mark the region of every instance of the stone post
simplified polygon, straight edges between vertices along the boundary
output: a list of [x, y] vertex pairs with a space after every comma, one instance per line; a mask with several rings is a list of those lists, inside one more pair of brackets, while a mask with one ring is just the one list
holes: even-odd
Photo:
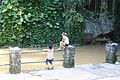
[[13, 74], [21, 73], [21, 49], [17, 47], [13, 47], [15, 48], [10, 47], [9, 50], [10, 51], [9, 56], [9, 65], [10, 63], [9, 67], [9, 71], [12, 75]]
[[117, 57], [116, 53], [118, 49], [118, 44], [116, 43], [110, 43], [106, 44], [106, 62], [108, 63], [112, 63], [113, 64], [117, 61]]
[[74, 57], [75, 55], [75, 50], [74, 46], [68, 45], [70, 46], [66, 46], [64, 50], [64, 53], [63, 58], [64, 56], [63, 66], [66, 68], [70, 68], [74, 67], [75, 63]]

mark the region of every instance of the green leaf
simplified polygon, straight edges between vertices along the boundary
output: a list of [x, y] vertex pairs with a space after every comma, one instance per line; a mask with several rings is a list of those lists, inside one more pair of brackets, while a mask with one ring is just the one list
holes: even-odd
[[24, 21], [22, 17], [21, 16], [20, 21], [22, 23]]
[[26, 16], [31, 17], [32, 16], [31, 13], [27, 13], [29, 14]]
[[17, 23], [20, 25], [23, 23], [19, 22]]
[[12, 9], [13, 5], [10, 4], [10, 2], [7, 6], [7, 9]]
[[17, 8], [13, 8], [13, 12], [14, 10], [15, 12], [19, 10]]
[[56, 25], [61, 25], [58, 23], [56, 23]]
[[1, 12], [4, 13], [8, 10], [6, 9], [5, 9]]
[[25, 13], [24, 18], [26, 21], [29, 21], [28, 17]]

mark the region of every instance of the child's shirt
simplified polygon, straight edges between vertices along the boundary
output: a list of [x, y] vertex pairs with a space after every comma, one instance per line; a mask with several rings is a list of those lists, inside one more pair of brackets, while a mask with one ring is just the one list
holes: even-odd
[[47, 57], [45, 58], [49, 59], [53, 59], [55, 57], [53, 55], [54, 49], [48, 49], [47, 53]]

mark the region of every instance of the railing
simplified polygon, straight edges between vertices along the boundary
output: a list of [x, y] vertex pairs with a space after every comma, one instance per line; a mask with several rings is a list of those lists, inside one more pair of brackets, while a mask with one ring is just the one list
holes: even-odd
[[[25, 62], [21, 62], [21, 64], [29, 64], [38, 63], [42, 63], [46, 61], [43, 60], [39, 60], [41, 61], [35, 61]], [[11, 64], [0, 64], [0, 66], [9, 66]], [[65, 60], [54, 60], [54, 62], [58, 62], [63, 61]]]
[[[0, 64], [0, 66], [9, 66], [9, 72], [12, 74], [16, 74], [21, 72], [21, 64], [30, 64], [41, 63], [46, 62], [44, 60], [40, 61], [42, 60], [38, 61], [33, 61], [25, 62], [21, 62], [21, 55], [24, 54], [31, 54], [35, 53], [46, 52], [46, 50], [35, 50], [28, 52], [21, 52], [21, 49], [17, 47], [18, 48], [14, 47], [16, 48], [10, 48], [9, 51], [10, 51], [9, 54], [5, 53], [4, 54], [0, 54], [1, 55], [9, 55], [9, 64]], [[64, 49], [64, 55], [63, 53], [64, 59], [62, 60], [54, 60], [54, 62], [58, 62], [62, 61], [63, 63], [63, 67], [68, 68], [74, 67], [74, 62], [75, 48], [72, 46], [68, 46]], [[54, 52], [56, 52], [63, 51], [63, 50], [54, 50]]]

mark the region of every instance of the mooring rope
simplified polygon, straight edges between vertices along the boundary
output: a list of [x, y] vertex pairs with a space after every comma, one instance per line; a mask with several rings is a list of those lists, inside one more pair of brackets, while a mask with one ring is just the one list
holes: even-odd
[[[20, 54], [28, 54], [37, 53], [44, 52], [48, 52], [45, 50], [35, 50], [33, 51], [23, 52]], [[54, 50], [54, 52], [59, 52], [64, 50]], [[8, 53], [2, 53], [4, 54], [0, 54], [1, 55], [8, 55]]]
[[[33, 61], [31, 62], [23, 62], [20, 64], [26, 64], [37, 63], [42, 63], [47, 61]], [[52, 62], [58, 62], [63, 61], [65, 60], [55, 60]]]
[[[42, 63], [47, 61], [44, 61], [40, 60], [42, 61], [37, 61], [25, 62], [21, 62], [21, 64], [29, 64], [38, 63]], [[9, 64], [0, 64], [0, 66], [7, 66], [11, 64]], [[54, 60], [54, 62], [58, 62], [63, 61], [65, 60]]]
[[0, 66], [8, 66], [10, 64], [0, 64]]
[[[45, 50], [33, 50], [35, 51], [26, 52], [22, 52], [22, 54], [28, 54], [37, 53], [44, 52], [48, 52]], [[64, 50], [54, 50], [54, 52], [59, 52]]]

